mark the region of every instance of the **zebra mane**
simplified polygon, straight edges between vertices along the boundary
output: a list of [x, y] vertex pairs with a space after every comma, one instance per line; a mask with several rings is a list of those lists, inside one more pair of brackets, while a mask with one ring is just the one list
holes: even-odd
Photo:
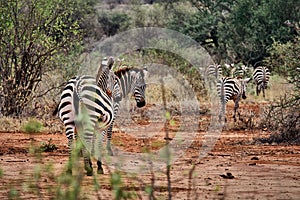
[[113, 73], [118, 77], [121, 78], [121, 76], [125, 74], [125, 73], [131, 71], [129, 70], [133, 70], [136, 71], [134, 72], [141, 71], [143, 76], [144, 76], [144, 74], [141, 69], [135, 67], [131, 67], [128, 66], [124, 67], [120, 69], [119, 69]]

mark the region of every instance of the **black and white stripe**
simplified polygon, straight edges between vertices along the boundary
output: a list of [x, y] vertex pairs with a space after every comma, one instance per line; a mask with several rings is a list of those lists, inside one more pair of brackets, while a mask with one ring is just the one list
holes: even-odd
[[[146, 86], [145, 79], [148, 73], [147, 69], [130, 68], [126, 67], [115, 72], [115, 84], [113, 94], [114, 113], [116, 117], [119, 110], [121, 100], [130, 94], [134, 96], [138, 108], [145, 106], [146, 103], [145, 98], [145, 94]], [[109, 155], [113, 155], [113, 153], [111, 147], [112, 130], [114, 121], [116, 119], [113, 119], [113, 121], [107, 131], [107, 150]], [[119, 90], [121, 90], [121, 96], [118, 91]]]
[[[84, 143], [84, 149], [83, 147], [85, 168], [87, 172], [87, 175], [92, 175], [92, 165], [90, 155], [93, 149], [94, 144], [93, 144], [95, 133], [94, 134], [96, 123], [101, 130], [106, 130], [110, 125], [113, 121], [114, 117], [113, 102], [111, 97], [99, 87], [96, 84], [96, 82], [85, 82], [82, 78], [76, 81], [74, 96], [73, 100], [75, 112], [75, 126], [80, 130], [76, 131], [81, 134], [81, 139]], [[97, 160], [98, 169], [97, 173], [103, 173], [101, 158], [101, 154], [99, 152], [98, 162]]]
[[215, 79], [219, 79], [222, 75], [222, 66], [220, 65], [209, 65], [206, 70], [206, 75], [209, 77], [214, 77]]
[[213, 64], [215, 65], [210, 65], [206, 68], [205, 75], [206, 81], [208, 84], [208, 89], [213, 90], [214, 90], [214, 89], [219, 78], [222, 77], [222, 67], [221, 65]]
[[[53, 114], [54, 115], [58, 114], [59, 117], [65, 126], [70, 157], [71, 160], [71, 153], [74, 141], [76, 137], [77, 129], [82, 128], [86, 138], [87, 143], [91, 142], [90, 138], [92, 129], [91, 131], [85, 127], [78, 127], [81, 121], [76, 118], [82, 114], [82, 109], [84, 109], [89, 117], [88, 123], [93, 129], [97, 121], [101, 122], [100, 128], [104, 129], [108, 127], [114, 117], [112, 98], [111, 96], [107, 95], [107, 92], [113, 90], [111, 85], [108, 80], [115, 81], [111, 79], [111, 68], [113, 64], [111, 57], [108, 61], [104, 60], [101, 63], [97, 76], [97, 85], [95, 77], [89, 76], [78, 76], [69, 80], [62, 92], [59, 104]], [[85, 150], [85, 166], [89, 176], [92, 172], [90, 159], [87, 155], [87, 150]], [[97, 162], [98, 166], [98, 173], [103, 171], [100, 160]], [[88, 144], [90, 148], [93, 145]]]
[[263, 96], [265, 99], [265, 89], [267, 89], [268, 84], [270, 76], [270, 72], [269, 69], [263, 66], [260, 66], [256, 68], [253, 73], [253, 79], [256, 85], [256, 93], [258, 97], [261, 91], [263, 92]]
[[234, 66], [234, 67], [231, 72], [231, 76], [237, 78], [242, 78], [249, 77], [249, 68], [245, 65], [241, 64], [243, 65], [238, 65]]
[[[246, 99], [246, 85], [250, 78], [244, 79], [240, 79], [225, 77], [223, 77], [218, 80], [217, 87], [217, 91], [221, 101], [221, 108], [219, 116], [219, 120], [221, 121], [223, 116], [224, 117], [226, 122], [226, 116], [225, 118], [226, 112], [226, 104], [229, 100], [233, 100], [235, 104], [234, 109], [234, 113], [233, 117], [235, 122], [236, 120], [236, 111], [237, 111], [239, 107], [239, 102], [241, 98]], [[238, 110], [238, 115], [240, 116], [240, 114]]]

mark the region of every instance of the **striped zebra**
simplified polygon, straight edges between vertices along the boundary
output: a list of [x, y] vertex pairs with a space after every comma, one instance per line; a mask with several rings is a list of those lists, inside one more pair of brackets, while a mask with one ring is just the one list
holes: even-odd
[[217, 85], [217, 91], [221, 101], [221, 108], [219, 116], [219, 121], [221, 121], [223, 116], [225, 117], [225, 123], [226, 121], [226, 104], [229, 100], [233, 100], [235, 104], [234, 109], [234, 114], [233, 116], [235, 122], [236, 120], [236, 113], [237, 111], [240, 119], [240, 114], [238, 110], [239, 106], [239, 102], [241, 98], [246, 99], [246, 85], [250, 80], [250, 78], [243, 79], [239, 79], [226, 77], [223, 77], [218, 80]]
[[249, 68], [245, 65], [241, 64], [243, 65], [239, 65], [233, 68], [231, 72], [231, 76], [237, 78], [243, 78], [247, 77], [249, 72]]
[[[147, 69], [140, 69], [136, 68], [124, 67], [115, 72], [115, 82], [113, 94], [114, 113], [115, 117], [116, 117], [119, 110], [121, 100], [130, 94], [135, 97], [136, 105], [139, 109], [140, 108], [146, 105], [145, 97], [145, 92], [146, 88], [145, 77], [146, 79], [148, 73]], [[107, 145], [106, 147], [109, 155], [113, 156], [113, 152], [111, 148], [112, 129], [115, 118], [114, 118], [106, 133], [106, 130], [103, 134], [103, 135], [107, 134]], [[121, 90], [121, 94], [120, 96], [118, 90], [120, 89]], [[99, 142], [99, 146], [101, 145]]]
[[219, 65], [213, 64], [215, 65], [209, 65], [206, 69], [205, 74], [208, 82], [208, 86], [210, 90], [214, 90], [213, 89], [216, 85], [217, 81], [221, 76], [222, 78], [222, 67], [223, 66]]
[[[107, 59], [109, 60], [103, 60], [99, 68], [97, 76], [97, 83], [95, 78], [91, 76], [78, 76], [73, 78], [68, 81], [61, 95], [59, 104], [53, 113], [53, 116], [57, 114], [65, 126], [66, 131], [66, 135], [68, 139], [68, 146], [70, 158], [71, 160], [71, 153], [74, 139], [76, 139], [77, 133], [76, 129], [78, 129], [81, 123], [75, 119], [82, 113], [82, 109], [86, 111], [90, 119], [88, 122], [90, 129], [85, 126], [81, 127], [84, 133], [83, 138], [87, 143], [86, 147], [92, 147], [91, 138], [96, 122], [101, 121], [100, 128], [104, 130], [110, 125], [114, 117], [112, 97], [107, 94], [112, 93], [114, 80], [111, 80], [111, 69], [114, 62], [112, 58]], [[87, 150], [84, 147], [84, 159], [85, 167], [88, 176], [93, 174], [90, 157]], [[99, 158], [97, 162], [98, 168], [98, 173], [103, 173], [102, 164]]]
[[264, 99], [265, 97], [265, 89], [267, 89], [267, 87], [269, 80], [270, 76], [270, 72], [269, 69], [263, 66], [258, 66], [254, 71], [252, 76], [254, 81], [256, 85], [256, 93], [258, 97], [262, 89]]
[[215, 77], [213, 78], [219, 79], [222, 75], [222, 66], [220, 65], [209, 65], [206, 70], [206, 75], [209, 77]]

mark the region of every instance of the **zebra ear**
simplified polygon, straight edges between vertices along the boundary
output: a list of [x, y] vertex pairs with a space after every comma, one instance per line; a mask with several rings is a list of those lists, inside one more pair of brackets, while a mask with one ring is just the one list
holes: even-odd
[[149, 73], [147, 69], [148, 68], [143, 68], [144, 79], [146, 79], [148, 77]]
[[110, 69], [111, 69], [114, 63], [114, 58], [113, 57], [109, 57], [108, 59], [105, 57], [104, 57], [101, 62], [101, 66], [108, 66], [109, 68]]
[[114, 63], [114, 58], [113, 57], [109, 57], [108, 61], [107, 62], [107, 66], [110, 68], [108, 69], [112, 69], [112, 67]]
[[244, 80], [247, 84], [250, 80], [251, 81], [252, 78], [246, 78]]

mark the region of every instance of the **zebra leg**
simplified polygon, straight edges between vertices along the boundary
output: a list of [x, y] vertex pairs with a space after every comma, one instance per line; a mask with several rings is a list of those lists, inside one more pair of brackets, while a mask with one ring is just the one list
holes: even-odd
[[[91, 157], [90, 151], [91, 152], [93, 148], [93, 144], [94, 132], [92, 128], [86, 128], [84, 132], [84, 136], [81, 138], [84, 140], [83, 143], [84, 146], [83, 147], [84, 167], [86, 171], [88, 177], [93, 175], [93, 171]], [[93, 127], [92, 125], [91, 127]]]
[[68, 144], [69, 158], [69, 162], [67, 168], [67, 172], [68, 174], [72, 174], [72, 166], [73, 162], [72, 158], [73, 140], [74, 142], [73, 135], [70, 135], [68, 138]]
[[103, 169], [101, 160], [98, 159], [97, 162], [97, 174], [104, 174], [104, 170]]
[[224, 117], [225, 124], [227, 122], [226, 115], [226, 101], [222, 101], [221, 104], [221, 108], [219, 116], [219, 122], [221, 122], [223, 117]]
[[84, 148], [83, 146], [83, 151], [84, 163], [84, 167], [86, 171], [87, 175], [88, 176], [92, 176], [93, 174], [92, 162], [91, 161], [90, 154], [85, 146]]
[[100, 136], [100, 137], [98, 140], [97, 138], [98, 144], [97, 144], [99, 148], [97, 151], [98, 155], [97, 162], [97, 174], [104, 174], [104, 171], [102, 167], [101, 156], [102, 158], [102, 144], [104, 143], [104, 139], [106, 135], [106, 130], [104, 130]]
[[109, 157], [110, 156], [113, 156], [114, 155], [111, 147], [111, 143], [112, 133], [113, 124], [114, 120], [109, 127], [107, 131], [107, 143], [106, 148], [108, 152]]
[[264, 99], [265, 97], [265, 88], [266, 90], [265, 83], [262, 88], [263, 96]]
[[234, 116], [233, 114], [234, 122], [236, 122], [236, 112], [238, 112], [239, 120], [240, 118], [240, 112], [238, 111], [239, 105], [239, 97], [238, 97], [235, 102], [234, 111]]

